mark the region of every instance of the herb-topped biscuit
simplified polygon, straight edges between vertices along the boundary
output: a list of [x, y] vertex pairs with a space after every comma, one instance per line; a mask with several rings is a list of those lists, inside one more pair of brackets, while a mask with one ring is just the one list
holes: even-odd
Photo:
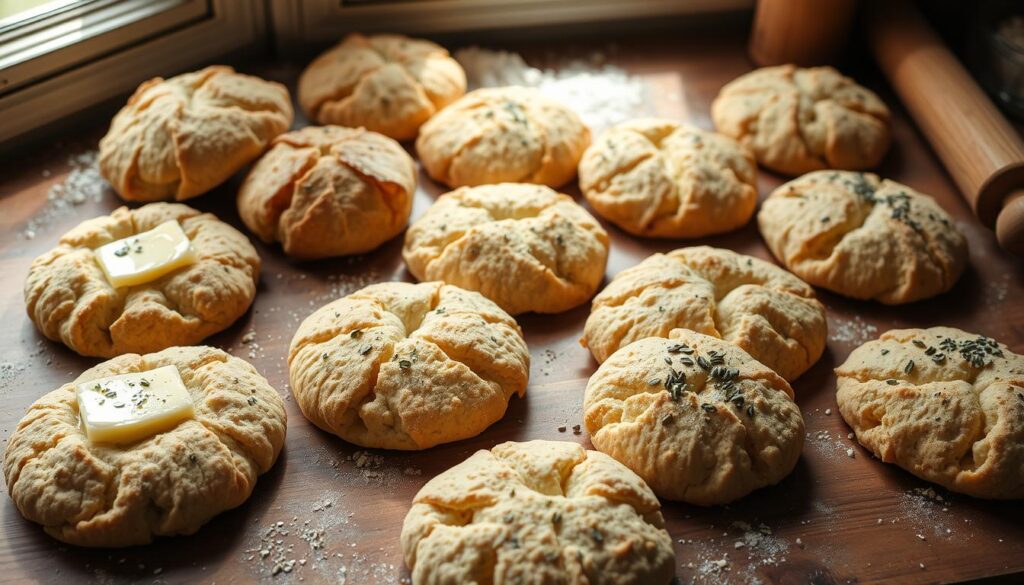
[[824, 307], [816, 299], [812, 288], [798, 278], [768, 262], [723, 249], [700, 246], [652, 255], [639, 264], [621, 272], [594, 298], [581, 343], [589, 348], [598, 362], [603, 362], [619, 348], [646, 337], [669, 337], [674, 330], [682, 328], [723, 339], [738, 346], [788, 380], [794, 380], [818, 360], [824, 349], [827, 333], [827, 325]]
[[934, 296], [950, 289], [965, 269], [968, 260], [967, 241], [948, 215], [933, 198], [890, 180], [881, 180], [874, 174], [837, 171], [818, 171], [802, 176], [779, 187], [765, 200], [757, 217], [762, 236], [776, 258], [797, 275], [809, 283], [856, 299], [872, 299], [887, 304], [902, 304]]
[[758, 69], [742, 76], [724, 86], [712, 104], [711, 114], [718, 131], [734, 138], [753, 151], [758, 162], [765, 167], [789, 175], [797, 175], [815, 170], [831, 168], [853, 170], [869, 169], [879, 164], [890, 143], [889, 110], [877, 95], [830, 67], [799, 68], [789, 64]]
[[640, 119], [621, 124], [605, 132], [584, 154], [579, 166], [580, 188], [597, 213], [631, 234], [650, 237], [693, 238], [730, 231], [747, 223], [754, 211], [757, 199], [756, 166], [752, 154], [729, 137], [661, 119]]
[[258, 476], [271, 468], [284, 444], [286, 428], [285, 405], [275, 389], [248, 363], [211, 347], [176, 347], [146, 355], [126, 354], [93, 367], [71, 382], [35, 401], [12, 434], [4, 454], [4, 476], [14, 504], [27, 519], [42, 524], [48, 534], [70, 544], [93, 547], [119, 547], [149, 543], [155, 536], [191, 534], [220, 512], [239, 506], [250, 496]]
[[650, 336], [619, 349], [602, 364], [588, 382], [584, 400], [584, 421], [594, 446], [634, 470], [660, 497], [702, 505], [724, 504], [742, 497], [756, 489], [776, 483], [790, 473], [799, 458], [804, 438], [804, 423], [789, 384], [778, 374], [729, 342], [684, 329], [675, 329], [668, 338]]
[[891, 330], [855, 349], [836, 371], [838, 388], [836, 397], [841, 415], [853, 429], [859, 442], [884, 462], [893, 463], [923, 479], [975, 497], [997, 499], [1024, 499], [1024, 356], [1013, 353], [995, 340], [948, 327], [923, 329]]
[[537, 440], [523, 443], [503, 442], [489, 451], [479, 450], [465, 461], [435, 477], [418, 492], [404, 522], [401, 539], [404, 556], [415, 583], [520, 583], [525, 584], [574, 583], [628, 585], [666, 584], [673, 578], [675, 558], [671, 538], [665, 529], [658, 500], [641, 479], [625, 467], [604, 454], [586, 450], [576, 443]]
[[360, 446], [414, 450], [475, 436], [502, 417], [512, 396], [525, 394], [529, 372], [529, 352], [516, 321], [482, 295], [438, 282], [416, 284], [389, 282], [370, 286], [318, 309], [301, 324], [291, 343], [288, 361], [292, 392], [304, 415], [319, 427]]
[[425, 169], [431, 178], [452, 187], [469, 186], [508, 182], [531, 183], [560, 187], [575, 176], [581, 155], [590, 142], [589, 130], [572, 110], [545, 96], [536, 89], [520, 87], [478, 89], [467, 94], [424, 124], [416, 143], [416, 150]]

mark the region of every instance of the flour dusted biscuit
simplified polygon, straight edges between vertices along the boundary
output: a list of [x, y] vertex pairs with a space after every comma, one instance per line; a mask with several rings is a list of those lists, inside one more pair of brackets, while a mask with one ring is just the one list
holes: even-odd
[[951, 289], [964, 270], [968, 261], [967, 241], [950, 217], [933, 198], [894, 181], [881, 179], [873, 174], [836, 171], [817, 171], [786, 183], [774, 191], [762, 205], [758, 218], [761, 234], [774, 255], [788, 268], [809, 283], [856, 299], [872, 299], [887, 304], [902, 304], [934, 296]]
[[390, 282], [370, 286], [318, 309], [301, 324], [291, 343], [288, 361], [292, 391], [304, 415], [319, 427], [360, 446], [411, 450], [420, 449], [477, 435], [502, 417], [512, 396], [525, 394], [529, 372], [529, 352], [518, 325], [510, 316], [480, 294], [437, 282], [416, 284]]
[[784, 174], [795, 175], [821, 169], [863, 170], [875, 167], [887, 151], [890, 141], [889, 110], [877, 95], [830, 67], [799, 68], [789, 64], [758, 69], [742, 76], [724, 86], [712, 104], [711, 114], [718, 131], [733, 137], [752, 150], [761, 165]]
[[443, 47], [429, 41], [393, 34], [363, 35], [354, 33], [347, 36], [338, 44], [320, 55], [303, 71], [298, 84], [298, 99], [308, 119], [322, 125], [333, 124], [351, 127], [363, 127], [398, 140], [407, 140], [415, 137], [421, 125], [432, 116], [466, 92], [465, 72]]
[[570, 181], [576, 174], [581, 155], [590, 142], [590, 131], [573, 111], [532, 88], [515, 87], [477, 89], [464, 96], [423, 125], [416, 143], [416, 150], [423, 165], [430, 177], [451, 187], [470, 186], [507, 182], [532, 183], [558, 187]]
[[791, 472], [800, 455], [804, 437], [804, 424], [799, 407], [794, 403], [792, 389], [784, 379], [739, 348], [727, 342], [685, 329], [676, 329], [667, 337], [648, 337], [621, 348], [609, 357], [589, 380], [584, 397], [584, 422], [595, 447], [633, 469], [660, 497], [702, 505], [726, 504], [762, 487], [775, 484]]
[[666, 584], [673, 578], [675, 561], [671, 538], [665, 529], [658, 500], [639, 477], [608, 456], [573, 443], [536, 440], [522, 443], [505, 442], [488, 451], [482, 450], [431, 480], [417, 494], [403, 524], [401, 541], [406, 564], [417, 584], [460, 583], [524, 584], [575, 583], [629, 585]]
[[669, 337], [675, 329], [686, 329], [723, 339], [738, 346], [788, 380], [794, 380], [816, 362], [823, 352], [827, 335], [827, 323], [824, 308], [816, 299], [812, 288], [791, 274], [768, 262], [723, 249], [702, 246], [678, 249], [668, 253], [652, 255], [639, 264], [621, 272], [594, 298], [581, 343], [589, 348], [598, 362], [603, 362], [618, 349], [644, 337]]
[[[202, 213], [183, 204], [153, 203], [135, 209], [119, 208], [110, 215], [87, 220], [63, 235], [55, 248], [36, 258], [30, 266], [24, 288], [24, 296], [28, 315], [46, 337], [63, 343], [76, 352], [85, 356], [110, 357], [125, 353], [147, 353], [178, 345], [190, 345], [226, 328], [246, 312], [254, 299], [261, 263], [256, 251], [245, 236], [210, 213]], [[176, 222], [190, 242], [193, 261], [154, 279], [134, 285], [114, 286], [98, 259], [97, 249], [122, 239], [127, 247], [115, 253], [129, 259], [142, 250], [134, 246], [132, 238], [170, 221]]]
[[729, 231], [745, 225], [752, 215], [757, 201], [756, 166], [752, 154], [729, 137], [680, 124], [670, 120], [649, 118], [626, 122], [607, 131], [585, 152], [579, 166], [580, 188], [597, 213], [633, 235], [649, 237], [693, 238]]
[[[212, 347], [174, 347], [147, 355], [127, 354], [99, 364], [33, 403], [12, 434], [4, 454], [3, 471], [11, 497], [23, 517], [42, 525], [48, 534], [66, 543], [90, 547], [117, 547], [145, 544], [157, 536], [192, 534], [218, 513], [239, 506], [251, 495], [257, 476], [271, 469], [284, 444], [287, 418], [281, 396], [250, 364]], [[192, 416], [157, 434], [126, 444], [90, 441], [81, 423], [76, 385], [120, 374], [144, 372], [167, 365], [175, 366], [194, 406]]]
[[586, 302], [595, 292], [602, 279], [607, 260], [609, 242], [607, 234], [594, 218], [568, 196], [542, 186], [519, 184], [499, 184], [470, 188], [461, 188], [444, 195], [406, 232], [403, 256], [411, 273], [419, 280], [439, 280], [481, 293], [513, 315], [531, 311], [543, 313], [562, 312]]
[[895, 464], [922, 479], [941, 485], [948, 489], [981, 498], [998, 499], [1024, 499], [1024, 358], [993, 339], [946, 326], [926, 329], [891, 330], [855, 349], [837, 370], [837, 398], [840, 413], [854, 431], [859, 442], [884, 462]]
[[408, 220], [416, 185], [416, 169], [413, 161], [397, 142], [371, 131], [333, 126], [312, 126], [276, 137], [271, 148], [254, 166], [242, 185], [238, 197], [239, 213], [245, 224], [265, 242], [280, 241], [286, 253], [299, 258], [317, 258], [362, 253], [372, 250], [401, 232]]
[[114, 118], [108, 131], [99, 143], [99, 165], [101, 172], [124, 200], [131, 201], [184, 200], [203, 194], [225, 181], [243, 166], [258, 157], [273, 138], [287, 130], [294, 117], [287, 89], [281, 84], [238, 73], [226, 66], [213, 66], [167, 79], [155, 78], [142, 84]]

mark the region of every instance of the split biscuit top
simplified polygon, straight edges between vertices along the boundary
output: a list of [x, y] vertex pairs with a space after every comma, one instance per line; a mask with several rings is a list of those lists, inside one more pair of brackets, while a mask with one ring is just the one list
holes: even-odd
[[167, 79], [155, 78], [142, 84], [115, 117], [99, 146], [99, 166], [102, 173], [124, 200], [132, 201], [184, 200], [203, 194], [225, 181], [243, 166], [258, 157], [274, 137], [286, 131], [293, 121], [293, 111], [287, 89], [281, 84], [238, 73], [226, 66], [213, 66]]
[[794, 403], [792, 389], [784, 379], [739, 348], [727, 342], [685, 329], [674, 330], [669, 337], [647, 337], [617, 350], [598, 369], [587, 384], [584, 401], [584, 423], [595, 447], [633, 469], [660, 497], [700, 505], [725, 504], [742, 497], [756, 489], [779, 482], [792, 471], [800, 455], [804, 438], [804, 424], [799, 407]]
[[717, 131], [734, 138], [753, 151], [758, 162], [765, 167], [787, 175], [796, 175], [822, 169], [866, 170], [877, 166], [887, 151], [890, 143], [889, 110], [877, 95], [830, 67], [800, 68], [790, 65], [757, 69], [738, 78], [724, 86], [712, 104], [711, 112]]
[[[63, 343], [82, 356], [111, 357], [125, 353], [147, 353], [178, 345], [191, 345], [226, 328], [246, 312], [254, 299], [261, 263], [255, 249], [244, 235], [211, 214], [202, 213], [183, 204], [153, 203], [135, 209], [119, 208], [110, 215], [87, 220], [63, 235], [55, 248], [35, 259], [26, 278], [24, 294], [28, 315], [46, 337]], [[169, 220], [177, 221], [190, 241], [196, 261], [149, 282], [133, 286], [113, 287], [95, 257], [94, 250], [106, 244], [150, 230]]]
[[950, 490], [981, 498], [1000, 499], [1024, 499], [1024, 358], [992, 339], [945, 326], [926, 329], [891, 330], [855, 349], [837, 370], [837, 402], [843, 418], [853, 429], [859, 442], [885, 463], [894, 463], [922, 479], [941, 485]]
[[416, 186], [416, 170], [414, 161], [396, 141], [374, 132], [335, 126], [311, 127], [277, 136], [272, 148], [256, 163], [242, 185], [238, 197], [238, 212], [248, 228], [265, 242], [280, 241], [286, 253], [297, 258], [319, 258], [368, 252], [401, 232], [407, 224]]
[[463, 70], [444, 48], [429, 41], [391, 34], [365, 35], [353, 33], [319, 56], [303, 71], [298, 84], [298, 99], [308, 119], [317, 123], [366, 128], [398, 140], [407, 140], [415, 137], [421, 125], [437, 112], [464, 94], [466, 90], [466, 78]]
[[723, 339], [738, 346], [789, 381], [796, 379], [819, 359], [824, 349], [827, 335], [827, 322], [823, 305], [816, 299], [812, 288], [798, 278], [768, 262], [723, 249], [702, 246], [674, 250], [666, 254], [652, 255], [639, 264], [621, 272], [594, 298], [581, 343], [589, 348], [598, 362], [603, 362], [618, 349], [644, 337], [668, 337], [675, 329], [686, 329]]
[[318, 309], [301, 324], [291, 343], [288, 361], [292, 391], [304, 415], [319, 427], [359, 446], [411, 450], [424, 449], [438, 444], [473, 437], [502, 417], [512, 396], [525, 394], [529, 372], [529, 352], [518, 325], [510, 316], [480, 294], [437, 282], [415, 284], [391, 282], [372, 285]]
[[528, 312], [555, 313], [565, 311], [586, 302], [595, 292], [603, 277], [609, 249], [608, 235], [596, 220], [570, 197], [542, 186], [519, 184], [500, 184], [469, 188], [461, 188], [441, 196], [425, 215], [411, 225], [406, 234], [403, 255], [410, 272], [419, 280], [439, 280], [482, 293], [512, 315]]
[[[284, 444], [287, 419], [284, 404], [276, 390], [249, 364], [212, 347], [175, 347], [147, 355], [127, 354], [102, 363], [36, 401], [11, 436], [4, 455], [4, 476], [14, 504], [27, 519], [42, 524], [48, 534], [66, 543], [90, 547], [117, 547], [146, 544], [156, 536], [192, 534], [216, 514], [240, 505], [251, 495], [257, 476], [271, 469]], [[193, 402], [194, 415], [173, 428], [128, 445], [90, 442], [81, 426], [75, 385], [114, 375], [147, 371], [166, 365], [175, 365]]]
[[575, 176], [582, 153], [590, 143], [590, 131], [573, 111], [532, 88], [517, 87], [479, 89], [469, 93], [438, 114], [423, 126], [416, 143], [416, 150], [425, 169], [431, 178], [452, 187], [471, 186], [508, 182], [531, 183], [558, 187], [568, 182]]
[[576, 443], [537, 440], [519, 443], [505, 442], [488, 451], [482, 450], [432, 479], [418, 492], [404, 521], [401, 538], [404, 557], [414, 583], [577, 583], [627, 585], [665, 585], [673, 578], [675, 561], [672, 540], [665, 528], [658, 500], [641, 479], [624, 466], [602, 453], [586, 450]]
[[695, 238], [734, 230], [746, 224], [754, 212], [757, 200], [756, 165], [752, 154], [730, 137], [683, 125], [670, 120], [649, 118], [626, 122], [607, 131], [585, 152], [579, 166], [580, 188], [598, 214], [637, 237]]
[[777, 259], [797, 275], [809, 283], [856, 299], [872, 299], [887, 304], [902, 304], [934, 296], [949, 290], [964, 271], [968, 260], [967, 241], [948, 215], [933, 198], [890, 180], [881, 180], [874, 174], [836, 171], [819, 171], [802, 176], [777, 188], [764, 202], [758, 216], [762, 237]]

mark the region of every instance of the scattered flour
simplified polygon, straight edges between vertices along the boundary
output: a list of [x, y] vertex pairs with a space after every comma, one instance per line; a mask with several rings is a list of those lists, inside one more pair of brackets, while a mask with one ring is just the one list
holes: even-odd
[[108, 192], [112, 192], [112, 188], [101, 175], [98, 166], [98, 151], [88, 151], [68, 157], [68, 165], [72, 168], [64, 182], [53, 185], [48, 193], [46, 202], [41, 210], [27, 222], [21, 233], [22, 237], [29, 240], [33, 239], [40, 230], [57, 219], [67, 216], [77, 207], [87, 202], [100, 202]]
[[851, 319], [846, 319], [835, 317], [830, 317], [828, 325], [829, 331], [829, 337], [831, 341], [855, 345], [860, 345], [876, 338], [879, 330], [876, 326], [866, 322], [858, 314]]

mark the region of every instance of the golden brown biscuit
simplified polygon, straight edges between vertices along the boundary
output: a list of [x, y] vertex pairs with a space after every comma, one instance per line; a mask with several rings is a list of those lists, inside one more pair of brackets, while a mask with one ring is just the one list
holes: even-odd
[[287, 89], [281, 84], [238, 73], [226, 66], [212, 66], [201, 70], [166, 79], [154, 78], [142, 84], [114, 118], [108, 131], [99, 144], [99, 164], [101, 172], [123, 199], [130, 201], [185, 200], [205, 193], [223, 182], [246, 164], [258, 157], [273, 138], [287, 130], [294, 117]]
[[[239, 506], [251, 495], [257, 476], [271, 469], [284, 444], [287, 418], [282, 398], [250, 364], [212, 347], [174, 347], [148, 355], [126, 354], [100, 364], [33, 403], [10, 438], [4, 457], [4, 475], [15, 506], [28, 519], [43, 525], [46, 532], [57, 539], [75, 545], [93, 547], [117, 547], [146, 544], [156, 536], [192, 534], [218, 513]], [[194, 402], [194, 416], [169, 430], [128, 445], [90, 442], [81, 426], [76, 393], [76, 384], [122, 373], [146, 371], [168, 365], [175, 365]]]
[[403, 256], [411, 273], [419, 280], [439, 280], [481, 293], [513, 315], [525, 312], [555, 313], [565, 311], [583, 303], [593, 295], [603, 277], [609, 246], [608, 236], [595, 219], [569, 197], [542, 186], [519, 184], [500, 184], [455, 190], [442, 196], [406, 233]]
[[317, 123], [366, 128], [398, 140], [413, 139], [423, 123], [437, 112], [464, 94], [466, 90], [466, 76], [460, 65], [441, 47], [429, 41], [391, 34], [364, 35], [353, 33], [315, 59], [303, 72], [299, 80], [298, 91], [299, 102], [307, 117]]
[[717, 130], [738, 140], [753, 151], [758, 162], [765, 167], [785, 174], [796, 175], [820, 169], [864, 170], [877, 166], [888, 149], [890, 139], [889, 110], [877, 95], [830, 67], [801, 68], [791, 65], [759, 68], [725, 85], [712, 104], [711, 113]]
[[674, 573], [674, 551], [661, 514], [659, 502], [643, 481], [628, 469], [602, 453], [585, 450], [576, 443], [537, 440], [523, 443], [507, 442], [479, 452], [431, 480], [417, 494], [404, 522], [401, 540], [406, 563], [415, 583], [520, 583], [524, 584], [573, 583], [628, 585], [669, 583]]
[[990, 338], [947, 327], [923, 329], [892, 330], [854, 350], [844, 364], [836, 369], [838, 409], [846, 422], [853, 428], [859, 442], [884, 462], [894, 463], [922, 479], [940, 484], [950, 490], [982, 498], [999, 499], [1024, 499], [1024, 358]]
[[800, 455], [804, 437], [804, 422], [789, 385], [784, 379], [733, 344], [682, 328], [672, 331], [671, 338], [649, 337], [627, 345], [610, 356], [589, 380], [584, 397], [584, 420], [594, 446], [631, 468], [661, 497], [701, 505], [724, 504], [742, 497], [756, 489], [779, 482], [793, 469]]
[[669, 337], [672, 331], [681, 328], [723, 339], [738, 346], [788, 380], [795, 380], [821, 357], [827, 337], [827, 324], [824, 306], [816, 300], [812, 287], [771, 263], [723, 249], [702, 246], [674, 250], [666, 254], [652, 255], [639, 264], [621, 272], [594, 298], [581, 343], [589, 348], [599, 363], [620, 348], [644, 337]]
[[325, 126], [306, 128], [281, 135], [274, 140], [272, 148], [253, 167], [240, 189], [237, 202], [240, 215], [245, 224], [265, 242], [280, 241], [286, 253], [299, 258], [316, 258], [363, 253], [372, 250], [401, 232], [407, 224], [416, 186], [416, 164], [398, 143], [380, 134], [360, 129]]
[[776, 258], [790, 270], [809, 283], [856, 299], [872, 299], [887, 304], [902, 304], [934, 296], [951, 289], [965, 268], [968, 260], [967, 241], [948, 215], [933, 198], [894, 181], [882, 180], [874, 174], [834, 171], [820, 171], [805, 175], [779, 187], [764, 202], [757, 218], [762, 236]]
[[574, 178], [582, 154], [590, 142], [590, 132], [575, 113], [563, 105], [545, 96], [536, 89], [520, 87], [482, 88], [470, 92], [423, 125], [416, 143], [417, 154], [430, 177], [451, 187], [470, 186], [507, 182], [530, 183], [559, 187]]
[[372, 285], [320, 308], [302, 323], [291, 342], [288, 361], [292, 391], [304, 415], [320, 428], [361, 446], [413, 450], [475, 436], [502, 417], [512, 396], [525, 394], [529, 371], [529, 352], [516, 321], [482, 295], [438, 282], [415, 284], [392, 282]]
[[757, 199], [756, 166], [752, 154], [729, 137], [687, 126], [666, 119], [646, 118], [623, 123], [605, 132], [584, 154], [579, 166], [580, 188], [597, 213], [631, 234], [650, 237], [693, 238], [730, 231], [747, 223], [754, 211]]
[[[46, 337], [63, 343], [80, 355], [110, 357], [126, 353], [147, 353], [178, 345], [191, 345], [229, 326], [247, 311], [254, 298], [261, 264], [254, 248], [245, 236], [211, 214], [205, 214], [182, 204], [153, 203], [131, 210], [123, 206], [111, 214], [85, 221], [61, 237], [58, 246], [34, 260], [26, 278], [24, 293], [28, 315]], [[196, 262], [145, 284], [116, 288], [111, 285], [94, 256], [93, 250], [107, 243], [150, 230], [168, 220], [177, 220], [191, 241]]]

